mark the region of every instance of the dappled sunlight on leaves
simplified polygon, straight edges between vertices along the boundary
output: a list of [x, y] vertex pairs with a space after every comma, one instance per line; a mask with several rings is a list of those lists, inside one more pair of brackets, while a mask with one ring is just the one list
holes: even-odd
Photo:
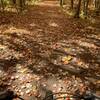
[[26, 94], [29, 98], [30, 95], [34, 95], [38, 96], [42, 94], [42, 93], [37, 92], [40, 90], [42, 84], [47, 90], [49, 89], [53, 91], [54, 92], [66, 92], [73, 93], [82, 86], [84, 88], [83, 84], [87, 84], [88, 82], [88, 86], [90, 89], [92, 84], [94, 89], [100, 83], [98, 79], [100, 78], [100, 66], [99, 68], [100, 61], [99, 57], [100, 53], [99, 54], [100, 48], [99, 49], [100, 44], [99, 31], [98, 27], [94, 27], [94, 22], [91, 26], [91, 22], [85, 21], [83, 19], [77, 20], [72, 18], [66, 17], [63, 13], [61, 9], [60, 10], [57, 4], [55, 7], [56, 2], [52, 5], [53, 0], [48, 7], [48, 5], [36, 5], [29, 8], [29, 11], [22, 15], [12, 14], [6, 12], [5, 13], [9, 19], [7, 23], [6, 20], [8, 18], [3, 18], [4, 22], [0, 22], [0, 76], [5, 77], [9, 76], [9, 80], [8, 84], [10, 84], [9, 88], [10, 87], [16, 91], [19, 94], [24, 97], [25, 97]]
[[58, 25], [57, 24], [53, 22], [54, 23], [49, 23], [50, 26], [54, 27], [58, 27]]

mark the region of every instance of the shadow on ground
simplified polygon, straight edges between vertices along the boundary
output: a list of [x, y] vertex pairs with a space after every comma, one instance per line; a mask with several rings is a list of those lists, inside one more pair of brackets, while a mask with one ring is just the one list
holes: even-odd
[[[100, 41], [98, 32], [96, 28], [86, 27], [91, 25], [89, 24], [91, 23], [84, 24], [85, 22], [78, 20], [70, 18], [67, 18], [57, 6], [40, 6], [36, 5], [38, 6], [30, 7], [28, 12], [19, 15], [11, 13], [5, 12], [6, 17], [0, 16], [0, 20], [2, 17], [2, 21], [0, 21], [0, 52], [0, 63], [0, 67], [4, 67], [3, 68], [5, 72], [11, 67], [12, 69], [16, 68], [16, 64], [20, 64], [32, 71], [33, 74], [47, 78], [52, 75], [61, 79], [65, 78], [66, 77], [71, 77], [74, 75], [75, 77], [79, 77], [83, 82], [86, 81], [98, 88], [97, 82], [100, 80], [100, 52], [99, 54], [100, 46]], [[62, 62], [63, 57], [67, 58], [69, 57], [71, 58], [63, 61]]]

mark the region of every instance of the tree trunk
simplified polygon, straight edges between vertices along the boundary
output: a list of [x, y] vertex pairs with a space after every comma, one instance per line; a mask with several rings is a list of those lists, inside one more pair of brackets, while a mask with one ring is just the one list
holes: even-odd
[[4, 4], [4, 0], [1, 0], [1, 7], [4, 12], [4, 7], [5, 9]]
[[96, 14], [99, 15], [100, 11], [100, 0], [95, 0], [95, 4]]
[[66, 4], [66, 0], [60, 0], [60, 6], [62, 7], [64, 7], [62, 6]]
[[81, 1], [83, 0], [79, 0], [78, 3], [75, 15], [74, 17], [77, 18], [81, 17], [79, 16], [80, 14], [81, 6]]
[[73, 9], [74, 2], [75, 1], [71, 0], [71, 9]]
[[89, 0], [83, 0], [83, 13], [86, 19], [87, 15], [88, 7], [89, 3]]
[[62, 8], [63, 4], [63, 0], [60, 0], [60, 5]]
[[24, 9], [25, 5], [25, 0], [18, 0], [18, 4], [20, 12]]
[[97, 10], [100, 6], [100, 0], [95, 0], [95, 7]]
[[12, 4], [16, 5], [14, 4], [16, 4], [16, 0], [11, 0]]

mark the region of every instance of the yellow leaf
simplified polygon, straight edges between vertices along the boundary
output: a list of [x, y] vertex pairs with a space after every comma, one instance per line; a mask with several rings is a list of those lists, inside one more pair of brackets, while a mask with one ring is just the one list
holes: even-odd
[[72, 56], [68, 56], [67, 59], [70, 60], [72, 59]]
[[72, 56], [64, 56], [63, 58], [62, 56], [62, 61], [64, 64], [68, 64], [69, 62], [72, 58]]

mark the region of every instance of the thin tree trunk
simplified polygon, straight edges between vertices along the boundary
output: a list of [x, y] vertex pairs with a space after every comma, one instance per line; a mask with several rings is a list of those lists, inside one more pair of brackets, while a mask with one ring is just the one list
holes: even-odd
[[18, 3], [19, 9], [21, 13], [23, 9], [24, 9], [25, 5], [25, 0], [19, 0]]
[[75, 1], [71, 0], [71, 9], [73, 9], [74, 2]]
[[83, 0], [79, 0], [78, 3], [75, 15], [74, 17], [77, 18], [81, 17], [79, 16], [80, 14], [81, 6], [81, 1]]
[[96, 14], [99, 15], [100, 11], [100, 0], [95, 0], [95, 4]]
[[63, 4], [63, 0], [60, 0], [60, 5], [62, 8]]
[[15, 5], [16, 4], [16, 0], [10, 0], [13, 2], [11, 3]]
[[83, 0], [83, 11], [85, 18], [87, 18], [87, 14], [89, 2], [89, 0]]
[[1, 0], [1, 7], [4, 12], [4, 7], [5, 9], [4, 4], [4, 0]]
[[100, 0], [95, 0], [95, 7], [97, 10], [100, 6]]

